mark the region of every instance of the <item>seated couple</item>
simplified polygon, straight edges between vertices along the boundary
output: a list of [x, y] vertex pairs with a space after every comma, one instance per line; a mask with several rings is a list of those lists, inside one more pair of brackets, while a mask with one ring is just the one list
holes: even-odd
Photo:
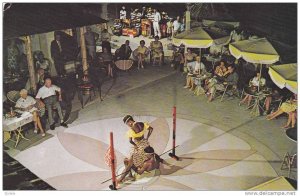
[[[232, 91], [236, 89], [237, 88], [237, 84], [239, 77], [235, 70], [234, 66], [230, 65], [229, 64], [227, 71], [226, 78], [225, 76], [222, 80], [218, 80], [220, 79], [218, 75], [214, 74], [216, 75], [212, 78], [206, 81], [205, 88], [207, 90], [208, 102], [211, 102], [214, 98], [216, 91], [225, 91], [227, 87], [225, 86], [230, 86], [231, 90]], [[231, 92], [232, 94], [234, 93], [232, 92]]]
[[[153, 129], [148, 123], [140, 122], [135, 122], [132, 116], [126, 115], [123, 120], [126, 125], [130, 127], [130, 129], [127, 133], [129, 138], [129, 142], [133, 145], [129, 158], [125, 158], [124, 161], [125, 168], [122, 173], [121, 177], [117, 179], [117, 183], [122, 183], [127, 175], [131, 181], [134, 179], [131, 170], [132, 170], [141, 175], [146, 171], [151, 171], [159, 168], [160, 162], [164, 161], [155, 153], [153, 148], [149, 145], [148, 139], [152, 133]], [[148, 131], [146, 138], [145, 136], [145, 132]]]

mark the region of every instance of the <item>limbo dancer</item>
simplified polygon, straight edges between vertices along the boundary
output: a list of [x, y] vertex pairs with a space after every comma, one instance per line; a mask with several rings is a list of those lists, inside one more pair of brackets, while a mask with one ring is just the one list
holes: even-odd
[[[133, 178], [132, 177], [131, 171], [130, 173], [133, 164], [135, 168], [143, 168], [144, 163], [149, 159], [149, 155], [145, 151], [146, 148], [151, 146], [149, 145], [148, 139], [151, 135], [153, 131], [153, 129], [148, 123], [144, 122], [135, 122], [132, 116], [131, 115], [127, 115], [123, 118], [123, 122], [131, 129], [127, 132], [128, 139], [129, 137], [129, 141], [133, 146], [133, 148], [130, 155], [130, 158], [125, 158], [124, 162], [125, 166], [126, 167], [124, 172], [121, 173], [126, 173], [120, 177], [118, 180], [119, 183], [122, 182], [126, 175], [129, 174], [129, 178]], [[157, 155], [153, 152], [158, 160], [162, 161], [159, 157], [158, 155]], [[148, 133], [146, 137], [145, 136], [145, 132], [148, 131]]]
[[162, 161], [159, 156], [155, 153], [153, 148], [150, 146], [149, 146], [144, 149], [144, 154], [146, 155], [147, 159], [138, 167], [137, 167], [133, 164], [133, 160], [132, 157], [128, 159], [129, 158], [125, 158], [124, 162], [125, 166], [125, 168], [120, 178], [118, 180], [117, 178], [117, 183], [122, 183], [126, 176], [129, 175], [128, 180], [135, 180], [135, 179], [132, 175], [131, 170], [133, 170], [138, 174], [140, 175], [144, 173], [145, 172], [150, 172], [156, 169], [159, 169], [160, 165], [160, 164]]

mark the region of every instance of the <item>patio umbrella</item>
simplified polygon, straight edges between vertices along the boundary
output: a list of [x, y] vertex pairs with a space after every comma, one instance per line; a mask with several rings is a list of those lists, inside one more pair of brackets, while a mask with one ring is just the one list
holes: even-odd
[[[242, 58], [248, 62], [252, 63], [256, 63], [260, 64], [260, 76], [261, 74], [262, 68], [262, 64], [271, 64], [276, 62], [280, 59], [278, 54], [269, 41], [265, 38], [259, 38], [257, 39], [251, 39], [247, 40], [239, 41], [229, 44], [229, 49], [231, 54], [237, 59]], [[251, 113], [252, 113], [256, 116], [257, 116], [261, 113], [260, 112], [259, 108], [263, 108], [260, 105], [259, 100], [259, 96], [257, 96], [254, 106]], [[260, 92], [260, 86], [259, 84], [258, 86], [258, 92]], [[259, 83], [260, 85], [260, 80], [259, 78]]]
[[189, 30], [191, 31], [186, 31], [181, 33], [177, 35], [173, 38], [173, 44], [179, 47], [182, 43], [183, 44], [187, 47], [196, 48], [207, 48], [214, 44], [217, 45], [224, 45], [229, 43], [230, 39], [230, 35], [211, 29], [206, 29], [199, 27]]
[[297, 63], [292, 63], [290, 64], [274, 65], [269, 68], [269, 72], [268, 72], [273, 82], [281, 89], [285, 87], [294, 93], [297, 93]]
[[[256, 63], [260, 64], [260, 74], [262, 69], [262, 64], [271, 64], [276, 62], [280, 59], [278, 54], [269, 41], [265, 38], [259, 38], [257, 39], [252, 39], [240, 41], [229, 44], [229, 49], [231, 54], [237, 59], [242, 58], [248, 62], [252, 63]], [[258, 92], [259, 90], [260, 86], [259, 88], [258, 86]]]
[[278, 54], [269, 41], [265, 38], [258, 38], [260, 39], [245, 40], [236, 42], [229, 44], [229, 49], [231, 54], [237, 59], [242, 58], [251, 63], [268, 64], [272, 64], [278, 61], [279, 60], [279, 56]]

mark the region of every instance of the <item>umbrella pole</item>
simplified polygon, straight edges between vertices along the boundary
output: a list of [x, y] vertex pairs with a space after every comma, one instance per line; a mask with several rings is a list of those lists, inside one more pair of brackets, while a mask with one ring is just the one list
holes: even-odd
[[261, 78], [262, 68], [262, 64], [260, 62], [260, 75], [258, 87], [258, 93], [260, 90], [260, 84]]

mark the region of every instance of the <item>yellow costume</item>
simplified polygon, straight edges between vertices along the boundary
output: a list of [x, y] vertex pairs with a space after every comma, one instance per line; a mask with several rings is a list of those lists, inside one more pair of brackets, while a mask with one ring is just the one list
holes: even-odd
[[295, 111], [297, 108], [297, 101], [287, 101], [289, 102], [285, 102], [281, 105], [280, 109], [286, 113], [289, 113]]
[[[149, 124], [144, 122], [143, 124], [144, 126], [143, 130], [138, 133], [135, 132], [131, 127], [130, 131], [129, 129], [127, 133], [128, 138], [132, 138], [134, 140], [137, 138], [141, 138], [148, 129], [150, 126]], [[134, 126], [136, 123], [136, 122], [132, 125]]]
[[[144, 135], [150, 126], [148, 123], [143, 123], [143, 130], [142, 130], [138, 133], [137, 133], [132, 129], [130, 129], [127, 133], [127, 135], [128, 137], [133, 139], [136, 145], [136, 147], [133, 147], [131, 153], [132, 158], [133, 160], [133, 164], [137, 167], [141, 167], [143, 164], [147, 159], [146, 153], [144, 151], [145, 148], [149, 146], [149, 142], [145, 139], [144, 140]], [[137, 122], [135, 122], [133, 126], [135, 126]]]

